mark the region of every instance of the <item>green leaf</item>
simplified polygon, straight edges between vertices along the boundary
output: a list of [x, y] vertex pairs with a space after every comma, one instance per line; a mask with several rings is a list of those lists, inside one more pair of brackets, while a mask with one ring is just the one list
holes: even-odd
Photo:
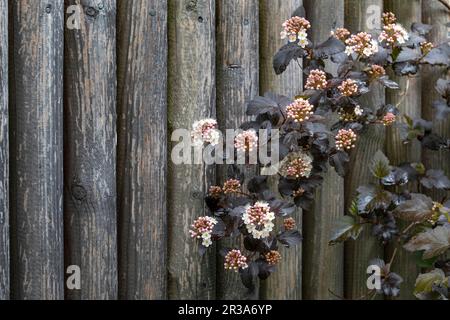
[[359, 212], [358, 207], [358, 203], [356, 198], [355, 200], [353, 200], [349, 208], [348, 214], [351, 216], [355, 217], [358, 216]]
[[355, 219], [351, 216], [346, 215], [342, 217], [337, 221], [334, 232], [330, 241], [329, 240], [329, 245], [334, 245], [345, 241], [349, 239], [356, 240], [360, 234], [363, 228], [361, 224], [355, 222]]
[[386, 157], [382, 151], [378, 150], [375, 154], [372, 161], [371, 170], [372, 173], [376, 178], [381, 179], [389, 175], [390, 171], [390, 167], [388, 158]]
[[423, 259], [423, 251], [416, 251], [414, 254], [415, 261], [417, 266], [421, 268], [424, 268], [429, 269], [433, 267], [435, 262], [438, 260], [438, 257], [434, 257], [430, 259]]
[[444, 272], [440, 269], [435, 269], [430, 272], [424, 274], [420, 274], [416, 280], [414, 294], [417, 298], [423, 300], [432, 298], [433, 294], [433, 287], [436, 285], [446, 285], [447, 280]]
[[404, 202], [397, 207], [393, 212], [394, 215], [399, 218], [406, 221], [417, 222], [423, 221], [431, 217], [433, 213], [432, 209], [433, 205], [432, 199], [422, 194], [411, 193], [411, 199]]
[[404, 245], [405, 249], [412, 252], [424, 250], [423, 259], [429, 259], [435, 257], [444, 253], [450, 248], [450, 228], [446, 226], [439, 226], [433, 229], [428, 229], [412, 238], [409, 242]]

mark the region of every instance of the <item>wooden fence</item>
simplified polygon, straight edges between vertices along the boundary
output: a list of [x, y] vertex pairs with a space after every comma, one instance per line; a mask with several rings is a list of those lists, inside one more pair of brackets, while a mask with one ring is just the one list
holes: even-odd
[[[378, 18], [383, 10], [383, 0], [227, 0], [0, 0], [0, 299], [244, 299], [246, 293], [237, 275], [223, 271], [221, 258], [212, 250], [201, 259], [187, 232], [192, 220], [207, 213], [203, 199], [206, 189], [213, 183], [223, 181], [226, 168], [201, 165], [173, 165], [170, 160], [171, 132], [178, 128], [190, 128], [194, 121], [207, 117], [217, 117], [221, 128], [236, 128], [245, 118], [245, 103], [257, 95], [269, 91], [292, 96], [301, 91], [303, 81], [300, 66], [293, 65], [280, 77], [272, 71], [272, 57], [283, 41], [278, 38], [282, 23], [302, 3], [312, 24], [311, 36], [315, 41], [325, 40], [332, 29], [344, 25], [352, 31], [371, 29], [369, 19]], [[366, 268], [370, 258], [387, 254], [391, 248], [383, 248], [366, 231], [358, 241], [334, 247], [327, 246], [334, 221], [344, 214], [358, 186], [370, 181], [368, 163], [377, 149], [384, 150], [396, 165], [405, 159], [423, 161], [432, 168], [446, 164], [446, 173], [450, 174], [449, 154], [431, 152], [421, 155], [420, 146], [403, 147], [395, 131], [372, 128], [361, 139], [352, 155], [352, 170], [344, 180], [329, 170], [322, 188], [317, 192], [312, 210], [295, 214], [303, 229], [304, 240], [301, 246], [283, 252], [285, 259], [277, 272], [269, 280], [260, 282], [256, 298], [281, 299], [330, 299], [337, 295], [356, 299], [366, 292]], [[438, 43], [448, 40], [449, 11], [437, 0], [386, 0], [384, 7], [395, 12], [404, 25], [421, 20], [434, 26], [431, 40]], [[412, 89], [404, 100], [377, 87], [364, 103], [375, 107], [385, 102], [400, 103], [401, 110], [433, 120], [432, 94], [436, 73], [426, 69], [424, 73], [411, 81]], [[410, 298], [417, 270], [409, 255], [401, 254], [395, 267], [405, 278], [401, 298]], [[81, 267], [81, 290], [69, 290], [65, 284], [67, 266]], [[450, 137], [450, 125], [449, 121], [437, 124], [442, 135]]]

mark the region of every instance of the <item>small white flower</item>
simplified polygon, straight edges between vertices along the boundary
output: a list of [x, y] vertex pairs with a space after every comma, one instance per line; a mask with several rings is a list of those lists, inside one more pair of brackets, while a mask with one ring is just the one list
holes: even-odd
[[287, 32], [286, 31], [282, 31], [280, 34], [281, 39], [283, 39], [283, 40], [287, 38]]
[[301, 30], [297, 35], [299, 40], [307, 40], [307, 34], [305, 30]]
[[353, 54], [354, 52], [354, 50], [352, 46], [346, 46], [345, 53], [349, 56]]
[[295, 42], [297, 40], [297, 36], [294, 34], [289, 34], [288, 40], [290, 41], [288, 42]]
[[305, 48], [308, 44], [308, 40], [306, 39], [300, 39], [298, 43], [299, 46], [303, 48]]
[[354, 110], [355, 115], [360, 116], [364, 115], [363, 114], [363, 109], [358, 105], [357, 105]]

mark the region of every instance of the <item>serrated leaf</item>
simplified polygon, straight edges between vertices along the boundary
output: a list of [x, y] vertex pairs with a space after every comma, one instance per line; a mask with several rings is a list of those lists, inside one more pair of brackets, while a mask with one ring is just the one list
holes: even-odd
[[327, 40], [320, 44], [315, 47], [314, 51], [314, 55], [317, 57], [323, 58], [343, 52], [344, 52], [346, 47], [344, 43], [333, 36], [330, 36]]
[[423, 259], [429, 259], [444, 253], [444, 252], [450, 248], [450, 228], [445, 226], [439, 226], [433, 229], [428, 229], [412, 238], [409, 242], [404, 245], [405, 249], [412, 252], [424, 250]]
[[273, 59], [273, 67], [276, 74], [278, 75], [284, 72], [287, 68], [291, 61], [301, 58], [304, 54], [304, 50], [296, 43], [288, 43], [281, 48], [275, 55]]
[[449, 66], [450, 62], [450, 56], [449, 54], [450, 50], [450, 46], [446, 43], [434, 49], [433, 49], [424, 57], [423, 61], [426, 63], [433, 65], [442, 65]]
[[422, 300], [427, 299], [429, 295], [433, 292], [433, 288], [435, 285], [439, 285], [445, 282], [446, 279], [445, 274], [441, 269], [435, 269], [427, 273], [421, 274], [417, 277], [415, 284], [414, 294], [417, 298]]
[[383, 86], [384, 86], [390, 89], [396, 90], [400, 89], [400, 87], [398, 83], [386, 77], [383, 77], [378, 80]]
[[413, 32], [417, 32], [419, 35], [424, 36], [426, 35], [432, 30], [433, 26], [431, 25], [421, 23], [417, 23], [417, 22], [412, 24], [411, 29]]
[[406, 221], [417, 222], [423, 221], [429, 218], [433, 213], [432, 209], [433, 205], [433, 200], [423, 194], [413, 193], [411, 195], [411, 199], [404, 202], [397, 207], [393, 212], [394, 216]]
[[427, 171], [426, 176], [419, 181], [423, 184], [422, 185], [429, 189], [433, 188], [440, 189], [450, 189], [450, 180], [445, 174], [443, 170], [437, 170], [431, 169]]
[[409, 62], [414, 62], [418, 60], [422, 55], [420, 48], [410, 49], [412, 48], [404, 47], [400, 53], [395, 61], [396, 63]]
[[278, 241], [284, 245], [284, 246], [289, 247], [294, 246], [300, 243], [302, 239], [302, 237], [299, 231], [295, 230], [288, 230], [283, 232], [277, 236]]
[[449, 114], [450, 116], [450, 108], [446, 101], [444, 100], [435, 100], [432, 105], [433, 107], [436, 111], [436, 119], [438, 120], [442, 120], [446, 119]]
[[356, 240], [360, 234], [363, 229], [361, 224], [355, 222], [355, 219], [351, 216], [346, 216], [340, 217], [336, 224], [333, 234], [329, 242], [329, 245], [334, 245], [345, 241], [349, 239]]

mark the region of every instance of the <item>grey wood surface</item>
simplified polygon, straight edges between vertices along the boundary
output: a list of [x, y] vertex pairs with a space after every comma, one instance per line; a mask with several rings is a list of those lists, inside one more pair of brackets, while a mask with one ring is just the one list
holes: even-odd
[[119, 296], [123, 299], [165, 299], [167, 295], [167, 200], [166, 192], [167, 182], [167, 74], [167, 2], [162, 0], [140, 0], [136, 1], [118, 1], [118, 115], [119, 119], [118, 136], [118, 192], [119, 222]]
[[101, 3], [94, 0], [66, 0], [66, 5], [82, 5], [80, 29], [65, 29], [65, 148], [64, 152], [65, 182], [65, 233], [66, 243], [65, 260], [66, 266], [75, 265], [81, 267], [81, 290], [67, 290], [66, 297], [70, 299], [116, 299], [118, 295], [117, 262], [116, 147], [117, 143], [116, 130], [116, 0], [106, 0]]
[[10, 298], [10, 268], [9, 209], [9, 133], [8, 104], [9, 97], [8, 64], [8, 26], [9, 17], [8, 2], [5, 0], [0, 0], [0, 300], [5, 300]]
[[13, 39], [14, 53], [13, 57], [14, 99], [11, 105], [11, 127], [12, 131], [11, 148], [11, 251], [12, 299], [64, 299], [63, 244], [63, 139], [63, 129], [62, 125], [63, 107], [63, 0], [37, 1], [18, 0], [13, 2]]

